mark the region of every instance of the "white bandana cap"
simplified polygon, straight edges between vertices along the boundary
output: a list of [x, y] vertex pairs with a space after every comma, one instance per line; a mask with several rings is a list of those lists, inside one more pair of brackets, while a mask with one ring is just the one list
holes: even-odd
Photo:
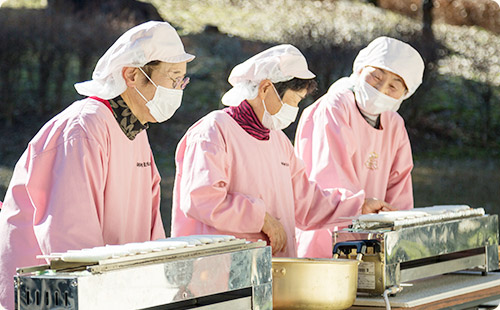
[[424, 68], [424, 62], [418, 51], [408, 44], [396, 39], [382, 36], [377, 38], [370, 43], [363, 49], [359, 53], [353, 63], [353, 73], [351, 77], [357, 78], [360, 72], [364, 67], [369, 66], [380, 68], [391, 72], [400, 76], [404, 81], [408, 89], [408, 91], [402, 99], [406, 99], [410, 97], [422, 83]]
[[225, 93], [222, 99], [223, 104], [229, 106], [234, 106], [239, 105], [244, 99], [252, 99], [257, 96], [259, 83], [263, 80], [268, 79], [273, 83], [285, 82], [294, 78], [307, 79], [311, 79], [316, 76], [308, 69], [307, 61], [301, 52], [295, 46], [288, 44], [282, 44], [268, 49], [252, 57], [240, 64], [234, 67], [227, 81], [234, 87]]
[[127, 87], [125, 81], [122, 76], [122, 69], [125, 67], [141, 67], [152, 61], [159, 61], [171, 63], [179, 63], [193, 60], [196, 57], [185, 52], [184, 47], [177, 32], [169, 23], [165, 22], [150, 21], [134, 27], [123, 34], [106, 52], [98, 61], [92, 75], [92, 80], [74, 84], [74, 86], [79, 94], [87, 96], [96, 96], [103, 99], [111, 99], [116, 97], [123, 93]]

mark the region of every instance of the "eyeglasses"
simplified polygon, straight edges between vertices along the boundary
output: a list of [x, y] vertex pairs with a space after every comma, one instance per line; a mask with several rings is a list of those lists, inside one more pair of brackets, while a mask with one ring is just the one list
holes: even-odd
[[188, 77], [181, 77], [175, 78], [175, 79], [170, 77], [173, 81], [173, 88], [175, 89], [180, 88], [181, 90], [185, 89], [185, 88], [190, 81], [190, 78]]
[[[176, 89], [178, 88], [182, 90], [185, 89], [185, 88], [190, 81], [190, 78], [188, 77], [180, 77], [174, 78], [170, 76], [170, 73], [172, 72], [167, 72], [167, 77], [171, 79], [173, 82], [173, 88]], [[139, 69], [154, 86], [157, 86], [157, 84], [144, 72], [142, 68], [139, 67]]]

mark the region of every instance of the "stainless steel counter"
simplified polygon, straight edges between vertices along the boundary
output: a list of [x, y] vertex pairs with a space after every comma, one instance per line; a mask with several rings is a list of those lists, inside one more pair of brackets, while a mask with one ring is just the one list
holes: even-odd
[[[464, 272], [455, 273], [442, 275], [408, 282], [411, 286], [404, 287], [403, 291], [389, 298], [390, 305], [392, 309], [423, 309], [427, 310], [438, 309], [468, 309], [477, 307], [487, 302], [500, 299], [500, 273], [490, 273], [484, 276], [476, 272]], [[385, 304], [384, 299], [380, 296], [357, 296], [354, 305], [350, 309], [357, 309], [361, 310], [370, 309], [385, 309]]]

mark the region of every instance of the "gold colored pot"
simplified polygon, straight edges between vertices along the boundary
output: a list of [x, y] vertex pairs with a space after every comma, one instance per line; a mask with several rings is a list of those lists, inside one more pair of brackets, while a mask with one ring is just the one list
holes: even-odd
[[297, 258], [272, 258], [273, 294], [273, 309], [281, 309], [285, 310], [298, 309], [306, 309], [310, 310], [323, 309], [346, 309], [352, 306], [356, 297], [358, 274], [358, 267], [359, 261], [346, 259], [319, 259]]

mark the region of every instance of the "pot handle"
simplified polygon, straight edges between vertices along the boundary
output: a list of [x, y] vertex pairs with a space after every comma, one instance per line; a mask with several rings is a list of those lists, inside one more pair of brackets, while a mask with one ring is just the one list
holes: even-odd
[[349, 241], [336, 243], [333, 249], [333, 254], [332, 252], [334, 258], [338, 258], [342, 252], [347, 256], [348, 256], [352, 249], [356, 249], [357, 256], [356, 259], [361, 260], [363, 255], [366, 254], [367, 247], [372, 247], [374, 250], [374, 252], [380, 252], [380, 242], [377, 240], [357, 240], [355, 241]]

